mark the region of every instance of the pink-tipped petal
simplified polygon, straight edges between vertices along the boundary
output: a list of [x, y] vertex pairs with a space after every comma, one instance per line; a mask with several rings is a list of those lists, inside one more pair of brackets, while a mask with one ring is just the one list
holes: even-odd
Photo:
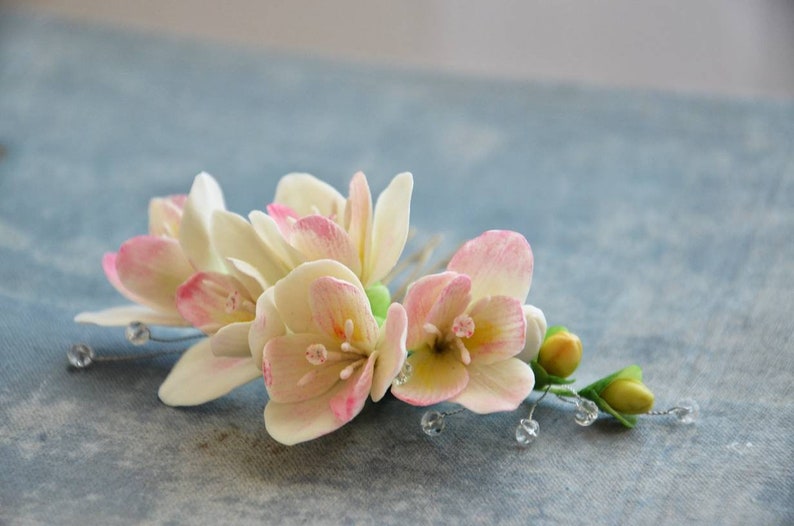
[[[371, 242], [372, 218], [372, 199], [366, 176], [361, 172], [357, 172], [351, 180], [349, 188], [349, 197], [346, 203], [344, 225], [357, 252], [358, 258], [362, 265], [362, 268], [367, 269], [367, 260]], [[362, 277], [362, 283], [368, 283], [366, 277]]]
[[184, 255], [177, 241], [172, 239], [145, 235], [132, 238], [121, 246], [115, 260], [118, 279], [122, 287], [130, 292], [132, 298], [136, 298], [139, 303], [164, 312], [173, 312], [175, 308], [175, 293], [181, 283], [190, 276], [193, 271], [192, 267]]
[[265, 408], [264, 415], [266, 430], [274, 440], [286, 445], [292, 445], [314, 439], [332, 432], [343, 426], [346, 422], [338, 420], [330, 408], [330, 400], [345, 388], [344, 382], [339, 382], [331, 389], [322, 395], [311, 399], [296, 403], [280, 403], [270, 400]]
[[370, 392], [372, 384], [375, 357], [371, 356], [362, 366], [360, 366], [352, 376], [343, 382], [343, 388], [334, 395], [329, 401], [330, 408], [338, 420], [344, 423], [348, 422], [361, 412], [365, 404], [366, 399]]
[[377, 323], [372, 314], [367, 296], [361, 288], [349, 282], [325, 276], [317, 279], [311, 284], [309, 302], [314, 322], [317, 328], [328, 337], [334, 338], [339, 342], [347, 340], [346, 327], [350, 320], [353, 330], [348, 341], [360, 349], [370, 351], [374, 348], [379, 336], [379, 329]]
[[435, 404], [449, 399], [459, 394], [466, 386], [469, 380], [469, 375], [466, 368], [453, 353], [449, 352], [438, 353], [428, 348], [416, 350], [407, 359], [412, 368], [412, 374], [409, 380], [403, 385], [392, 387], [392, 394], [399, 399], [414, 406], [425, 406]]
[[331, 389], [340, 379], [340, 372], [359, 357], [353, 354], [341, 360], [331, 360], [319, 365], [312, 364], [306, 357], [306, 352], [309, 347], [317, 344], [322, 345], [329, 351], [338, 351], [338, 345], [331, 339], [314, 334], [289, 334], [271, 339], [265, 347], [262, 369], [270, 400], [281, 403], [295, 403], [319, 396]]
[[466, 310], [469, 305], [471, 298], [471, 281], [469, 277], [465, 275], [458, 275], [444, 287], [427, 316], [425, 321], [435, 326], [442, 332], [447, 332], [451, 327], [455, 318]]
[[255, 267], [247, 262], [233, 258], [225, 259], [229, 269], [229, 274], [241, 282], [252, 298], [257, 298], [266, 290], [271, 287], [268, 282]]
[[374, 371], [371, 390], [371, 397], [374, 402], [380, 401], [389, 389], [393, 380], [401, 370], [407, 355], [405, 344], [407, 329], [407, 316], [404, 309], [401, 305], [394, 303], [388, 308], [386, 320], [380, 330], [381, 336], [377, 350], [377, 358]]
[[319, 214], [327, 217], [336, 218], [341, 221], [341, 215], [344, 209], [345, 199], [333, 187], [309, 174], [301, 173], [293, 173], [282, 177], [277, 186], [275, 194], [274, 203], [288, 206], [292, 209], [301, 217], [314, 214]]
[[472, 300], [476, 301], [484, 297], [501, 295], [513, 297], [524, 303], [530, 289], [533, 267], [533, 257], [530, 246], [524, 237], [517, 232], [493, 230], [486, 232], [464, 244], [455, 254], [448, 265], [449, 270], [469, 275], [472, 280]]
[[526, 323], [523, 307], [519, 301], [513, 298], [504, 296], [483, 298], [475, 304], [468, 314], [474, 322], [475, 328], [474, 334], [469, 338], [463, 338], [462, 341], [471, 354], [472, 363], [488, 364], [504, 360], [514, 356], [522, 351], [525, 343]]
[[194, 345], [183, 354], [159, 389], [158, 394], [161, 401], [170, 406], [195, 406], [214, 400], [228, 393], [234, 389], [259, 377], [261, 373], [255, 366], [251, 358], [237, 358], [217, 357], [212, 353], [210, 341], [206, 339]]
[[252, 322], [249, 321], [232, 323], [221, 327], [215, 334], [210, 337], [211, 347], [213, 354], [217, 356], [236, 357], [251, 357], [248, 339], [249, 332]]
[[484, 414], [501, 411], [514, 411], [530, 393], [534, 385], [534, 375], [530, 366], [514, 357], [506, 360], [489, 365], [479, 364], [472, 364], [468, 367], [469, 379], [467, 387], [457, 396], [449, 400], [463, 406], [475, 413]]
[[547, 329], [547, 322], [544, 313], [537, 307], [530, 305], [524, 305], [523, 308], [526, 321], [526, 336], [524, 348], [516, 357], [521, 360], [528, 363], [538, 358], [539, 350], [544, 340]]
[[179, 241], [187, 257], [197, 269], [204, 271], [222, 271], [224, 267], [223, 261], [215, 252], [211, 242], [210, 225], [212, 214], [215, 210], [224, 210], [225, 206], [223, 195], [219, 185], [209, 174], [202, 172], [196, 176], [190, 192], [184, 206], [179, 236]]
[[286, 333], [286, 328], [276, 307], [274, 301], [274, 289], [270, 288], [258, 298], [256, 306], [256, 318], [251, 324], [248, 337], [248, 341], [251, 354], [257, 366], [261, 369], [263, 357], [264, 347], [270, 339], [280, 336]]
[[302, 218], [293, 225], [290, 241], [291, 245], [297, 250], [309, 261], [323, 259], [332, 259], [340, 262], [352, 270], [357, 276], [361, 272], [361, 263], [357, 251], [349, 235], [335, 222], [323, 216], [314, 215]]
[[403, 304], [407, 313], [408, 321], [408, 331], [406, 344], [408, 349], [417, 348], [428, 340], [429, 336], [425, 330], [424, 325], [430, 312], [444, 288], [459, 275], [453, 271], [425, 276], [416, 281], [408, 288]]
[[363, 280], [368, 286], [381, 280], [392, 270], [398, 261], [406, 243], [409, 229], [410, 203], [413, 186], [413, 178], [411, 174], [406, 172], [396, 176], [389, 185], [379, 196], [375, 206], [372, 230], [372, 239], [364, 272]]
[[225, 325], [232, 323], [250, 321], [255, 318], [255, 303], [247, 295], [244, 286], [233, 277], [223, 274], [211, 272], [200, 272], [195, 274], [180, 287], [177, 292], [177, 308], [180, 314], [194, 326], [208, 334], [212, 334]]
[[329, 260], [320, 260], [306, 263], [299, 266], [274, 286], [274, 296], [275, 304], [282, 318], [292, 332], [299, 333], [307, 333], [316, 332], [313, 315], [310, 304], [310, 286], [317, 279], [325, 276], [338, 278], [361, 287], [360, 281], [352, 271], [337, 261]]
[[188, 195], [181, 194], [164, 197], [159, 197], [151, 199], [149, 205], [149, 235], [161, 236], [178, 239], [183, 210]]
[[116, 267], [117, 253], [104, 253], [102, 260], [102, 268], [110, 284], [121, 294], [126, 298], [135, 303], [144, 304], [146, 300], [126, 289], [119, 279]]
[[290, 236], [292, 229], [292, 225], [301, 217], [292, 208], [286, 205], [276, 203], [272, 203], [266, 207], [267, 211], [267, 215], [273, 219], [278, 227], [280, 234], [284, 237], [288, 238]]
[[78, 323], [89, 323], [101, 326], [125, 326], [132, 322], [137, 321], [152, 325], [175, 326], [190, 326], [178, 313], [167, 313], [156, 311], [144, 306], [136, 305], [127, 305], [102, 310], [94, 312], [84, 312], [77, 315], [73, 320]]

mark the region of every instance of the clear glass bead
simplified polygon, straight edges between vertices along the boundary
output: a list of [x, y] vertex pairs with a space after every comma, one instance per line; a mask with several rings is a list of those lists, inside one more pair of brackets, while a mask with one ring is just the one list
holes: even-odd
[[683, 399], [676, 404], [676, 407], [671, 410], [671, 413], [675, 415], [679, 422], [683, 424], [690, 424], [695, 423], [699, 415], [699, 406], [695, 400], [691, 399]]
[[151, 332], [147, 325], [141, 322], [133, 321], [125, 329], [125, 338], [134, 345], [139, 346], [148, 342], [151, 336]]
[[584, 427], [592, 425], [597, 420], [599, 412], [597, 405], [593, 401], [586, 399], [579, 399], [576, 404], [576, 411], [575, 409], [574, 419], [577, 424]]
[[539, 433], [539, 423], [532, 419], [521, 419], [515, 431], [515, 439], [519, 445], [526, 446], [532, 443], [537, 437]]
[[421, 425], [423, 432], [429, 436], [437, 436], [445, 429], [445, 415], [437, 411], [430, 410], [424, 413], [421, 419]]
[[394, 379], [392, 383], [396, 386], [400, 386], [403, 385], [409, 381], [412, 375], [413, 371], [412, 365], [407, 361], [406, 361], [398, 374]]
[[76, 344], [71, 346], [67, 353], [67, 357], [70, 364], [75, 368], [82, 369], [89, 367], [94, 361], [95, 354], [92, 348], [85, 344]]

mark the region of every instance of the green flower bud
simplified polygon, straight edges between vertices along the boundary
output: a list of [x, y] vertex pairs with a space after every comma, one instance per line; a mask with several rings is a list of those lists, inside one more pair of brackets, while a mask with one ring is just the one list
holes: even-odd
[[606, 403], [616, 411], [623, 414], [633, 415], [647, 413], [652, 409], [654, 402], [654, 395], [642, 382], [627, 378], [620, 378], [611, 382], [599, 395]]
[[372, 312], [378, 323], [378, 325], [382, 325], [386, 317], [387, 312], [391, 302], [391, 298], [390, 293], [387, 287], [380, 283], [376, 283], [370, 287], [365, 291], [371, 307]]
[[632, 365], [620, 370], [597, 381], [579, 391], [579, 395], [595, 402], [600, 409], [610, 414], [620, 421], [625, 426], [631, 428], [636, 425], [637, 419], [635, 415], [649, 412], [653, 408], [654, 394], [642, 383], [642, 369], [636, 365]]
[[541, 346], [537, 361], [548, 374], [561, 378], [566, 378], [572, 374], [576, 370], [580, 363], [582, 355], [582, 344], [579, 337], [563, 328], [559, 330], [552, 332], [552, 328]]

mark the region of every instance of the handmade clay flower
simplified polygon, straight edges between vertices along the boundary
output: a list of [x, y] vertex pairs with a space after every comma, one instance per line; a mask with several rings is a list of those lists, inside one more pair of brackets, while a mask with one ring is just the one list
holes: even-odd
[[395, 303], [390, 306], [384, 323], [380, 328], [373, 315], [362, 284], [352, 271], [334, 260], [319, 260], [303, 264], [274, 286], [273, 303], [281, 320], [268, 320], [271, 325], [282, 320], [288, 329], [287, 334], [269, 339], [264, 347], [263, 372], [269, 398], [264, 414], [267, 430], [274, 439], [289, 445], [313, 439], [337, 429], [354, 418], [362, 409], [368, 395], [374, 402], [381, 399], [402, 367], [406, 354], [405, 344], [407, 319], [403, 307]]
[[600, 409], [612, 415], [625, 426], [631, 428], [636, 424], [637, 420], [635, 415], [649, 412], [653, 408], [654, 400], [654, 395], [642, 381], [642, 369], [636, 365], [631, 365], [597, 381], [580, 390], [579, 395], [595, 402]]
[[508, 231], [490, 231], [466, 243], [452, 258], [446, 272], [421, 278], [409, 288], [404, 304], [408, 315], [407, 347], [411, 353], [408, 360], [413, 371], [409, 381], [392, 387], [392, 393], [400, 399], [414, 405], [424, 406], [446, 401], [458, 403], [476, 413], [488, 413], [515, 409], [533, 389], [534, 377], [530, 366], [514, 357], [524, 350], [527, 321], [523, 303], [530, 289], [533, 261], [530, 246], [520, 234]]
[[352, 178], [347, 201], [332, 187], [307, 174], [291, 174], [283, 177], [277, 188], [274, 203], [267, 207], [268, 214], [253, 211], [249, 217], [254, 229], [275, 257], [278, 266], [288, 271], [301, 262], [323, 259], [334, 259], [346, 266], [358, 277], [366, 289], [375, 285], [387, 275], [397, 263], [407, 239], [413, 178], [409, 172], [397, 175], [379, 196], [373, 210], [371, 194], [365, 175], [359, 171]]

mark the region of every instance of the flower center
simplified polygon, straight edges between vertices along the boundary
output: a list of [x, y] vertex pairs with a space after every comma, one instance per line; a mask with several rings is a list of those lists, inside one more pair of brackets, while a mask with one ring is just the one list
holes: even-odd
[[452, 352], [457, 354], [459, 360], [466, 365], [470, 364], [471, 358], [469, 351], [461, 340], [462, 337], [469, 338], [474, 334], [474, 322], [468, 315], [462, 314], [454, 319], [451, 330], [445, 333], [433, 324], [427, 323], [423, 327], [426, 332], [435, 336], [434, 342], [429, 346], [434, 352], [439, 353]]
[[[304, 354], [306, 359], [311, 365], [318, 366], [328, 363], [349, 362], [340, 372], [338, 377], [342, 380], [347, 380], [354, 374], [356, 370], [366, 363], [368, 354], [355, 346], [351, 341], [355, 331], [354, 323], [351, 319], [347, 319], [344, 324], [344, 334], [345, 340], [340, 345], [340, 351], [329, 350], [321, 343], [314, 343], [307, 346]], [[301, 387], [306, 385], [316, 378], [318, 373], [318, 369], [312, 369], [301, 377], [296, 384]]]

